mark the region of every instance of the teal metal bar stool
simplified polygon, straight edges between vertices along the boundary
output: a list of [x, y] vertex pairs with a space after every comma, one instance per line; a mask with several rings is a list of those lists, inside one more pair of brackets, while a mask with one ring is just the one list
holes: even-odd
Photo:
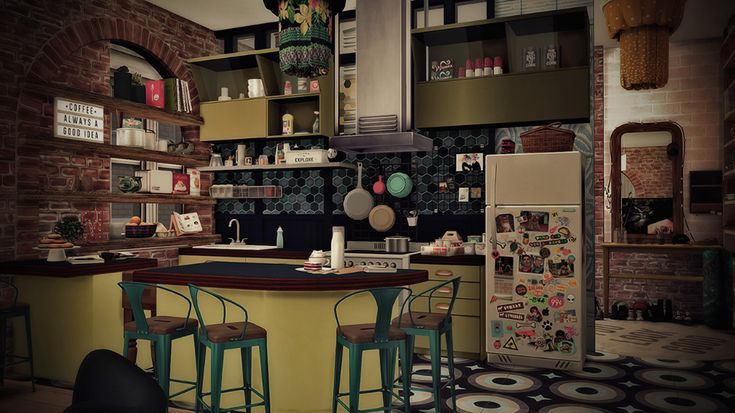
[[[434, 411], [438, 413], [442, 411], [440, 391], [446, 386], [450, 386], [453, 412], [456, 412], [455, 378], [454, 373], [452, 327], [451, 314], [460, 283], [460, 277], [456, 277], [450, 280], [438, 284], [408, 299], [408, 312], [393, 320], [393, 325], [402, 329], [407, 335], [409, 354], [408, 358], [400, 357], [401, 364], [406, 364], [409, 371], [409, 382], [413, 373], [412, 358], [416, 336], [426, 336], [429, 342], [432, 376], [432, 386], [434, 401]], [[433, 313], [431, 301], [436, 291], [445, 294], [450, 293], [448, 284], [451, 284], [451, 299], [445, 313]], [[447, 349], [447, 365], [449, 373], [446, 377], [441, 374], [441, 335], [446, 337]], [[412, 302], [420, 297], [428, 297], [428, 306], [429, 312], [415, 312], [411, 310]], [[443, 378], [448, 380], [445, 384], [440, 384]]]
[[[189, 288], [197, 317], [201, 326], [197, 339], [198, 343], [197, 360], [198, 370], [196, 397], [197, 401], [197, 413], [201, 404], [212, 413], [221, 413], [230, 412], [245, 408], [248, 413], [255, 407], [263, 406], [266, 413], [270, 413], [269, 381], [267, 355], [267, 331], [261, 327], [248, 321], [248, 312], [243, 306], [229, 299], [208, 290], [189, 284]], [[224, 361], [224, 352], [228, 349], [240, 349], [243, 379], [243, 387], [222, 390], [222, 376]], [[222, 323], [205, 325], [199, 306], [198, 292], [203, 292], [217, 299], [222, 304]], [[261, 369], [262, 393], [252, 387], [251, 373], [252, 369], [252, 347], [258, 347]], [[241, 390], [245, 393], [245, 405], [226, 408], [220, 408], [221, 394]], [[207, 393], [202, 392], [204, 369], [207, 347], [212, 352], [211, 371], [211, 391]], [[226, 322], [226, 315], [227, 307], [226, 302], [242, 310], [244, 314], [244, 322]], [[262, 400], [256, 403], [251, 402], [253, 393]], [[205, 395], [210, 395], [210, 404], [205, 403], [203, 399]]]
[[[404, 361], [408, 356], [406, 334], [399, 328], [391, 325], [391, 314], [395, 301], [402, 291], [406, 291], [410, 294], [411, 290], [403, 287], [361, 290], [356, 291], [341, 298], [334, 306], [334, 312], [337, 325], [332, 413], [336, 413], [338, 404], [352, 413], [380, 411], [390, 412], [393, 396], [402, 402], [405, 413], [410, 412], [410, 378], [408, 366], [402, 365], [403, 396], [396, 394], [393, 387], [396, 351]], [[377, 308], [376, 321], [370, 324], [340, 325], [338, 311], [339, 305], [348, 298], [369, 292], [375, 300]], [[368, 350], [379, 350], [381, 367], [381, 388], [360, 391], [362, 352]], [[359, 394], [382, 392], [384, 407], [364, 410], [359, 410]], [[349, 349], [349, 393], [339, 393], [343, 348]], [[349, 396], [347, 404], [340, 398], [344, 396]]]
[[[11, 293], [9, 299], [4, 299], [0, 296], [0, 385], [4, 385], [4, 378], [5, 368], [14, 365], [28, 362], [29, 364], [32, 389], [35, 393], [35, 386], [33, 360], [30, 309], [29, 304], [17, 302], [18, 294], [18, 288], [11, 283], [0, 280], [0, 289], [5, 288], [10, 289]], [[8, 320], [17, 317], [23, 317], [25, 322], [25, 326], [28, 356], [6, 355], [7, 349], [6, 345], [7, 323]]]
[[[123, 354], [127, 359], [129, 348], [128, 344], [130, 340], [142, 339], [151, 341], [154, 345], [155, 350], [153, 354], [155, 375], [159, 384], [169, 399], [196, 388], [196, 382], [170, 378], [171, 354], [172, 341], [179, 338], [190, 336], [194, 339], [194, 350], [197, 351], [196, 338], [197, 320], [190, 318], [192, 304], [185, 296], [171, 289], [155, 284], [125, 281], [118, 283], [129, 299], [134, 320], [124, 324], [124, 347]], [[143, 292], [149, 286], [165, 292], [171, 293], [185, 301], [188, 307], [186, 318], [160, 315], [146, 318], [143, 306]], [[180, 391], [170, 395], [170, 382], [182, 383], [189, 385]]]

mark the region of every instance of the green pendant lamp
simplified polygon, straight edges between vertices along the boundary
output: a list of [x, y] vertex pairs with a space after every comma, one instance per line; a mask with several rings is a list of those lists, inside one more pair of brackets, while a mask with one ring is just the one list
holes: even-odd
[[280, 66], [284, 73], [298, 77], [305, 77], [310, 78], [327, 74], [333, 57], [333, 44], [332, 40], [333, 30], [332, 20], [334, 15], [338, 14], [344, 8], [345, 0], [263, 0], [264, 5], [279, 18], [279, 38], [278, 42]]

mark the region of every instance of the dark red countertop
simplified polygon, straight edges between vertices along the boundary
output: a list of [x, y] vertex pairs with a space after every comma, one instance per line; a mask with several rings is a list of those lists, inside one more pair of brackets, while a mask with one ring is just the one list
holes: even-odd
[[0, 274], [6, 275], [29, 276], [39, 276], [59, 278], [67, 278], [119, 272], [152, 267], [156, 267], [159, 262], [155, 259], [129, 258], [124, 260], [116, 260], [99, 264], [71, 264], [67, 262], [48, 262], [43, 259], [19, 261], [13, 261], [0, 263]]
[[[275, 249], [255, 251], [251, 250], [228, 250], [197, 248], [179, 248], [179, 255], [202, 256], [250, 257], [263, 258], [290, 259], [305, 259], [309, 257], [311, 251], [306, 251]], [[460, 265], [481, 266], [485, 265], [485, 255], [459, 255], [448, 257], [419, 255], [415, 254], [410, 257], [410, 262], [415, 263], [449, 265]]]
[[209, 262], [180, 266], [139, 270], [134, 272], [133, 279], [135, 281], [174, 285], [185, 285], [189, 283], [204, 287], [211, 287], [256, 290], [291, 291], [323, 291], [354, 290], [394, 286], [403, 286], [428, 281], [428, 272], [424, 270], [399, 270], [394, 273], [368, 273], [362, 272], [340, 275], [329, 274], [325, 275], [318, 275], [297, 271], [298, 266], [282, 264], [267, 264], [220, 262]]

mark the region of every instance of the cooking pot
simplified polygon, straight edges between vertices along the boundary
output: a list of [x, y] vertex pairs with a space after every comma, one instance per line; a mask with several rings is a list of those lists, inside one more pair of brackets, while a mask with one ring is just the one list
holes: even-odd
[[409, 244], [410, 238], [403, 236], [392, 236], [385, 238], [385, 242], [386, 252], [393, 253], [405, 253], [409, 251]]

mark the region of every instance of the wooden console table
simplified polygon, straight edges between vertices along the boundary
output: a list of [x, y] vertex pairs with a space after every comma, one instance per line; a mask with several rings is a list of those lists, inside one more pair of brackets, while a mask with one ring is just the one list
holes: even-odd
[[676, 253], [689, 254], [702, 253], [706, 250], [717, 249], [722, 247], [719, 245], [701, 245], [679, 244], [655, 244], [633, 243], [602, 243], [603, 269], [602, 267], [603, 310], [606, 316], [610, 313], [609, 302], [609, 284], [611, 278], [655, 280], [695, 282], [703, 282], [704, 275], [684, 275], [662, 274], [610, 274], [610, 255], [614, 252], [638, 252], [661, 253]]

